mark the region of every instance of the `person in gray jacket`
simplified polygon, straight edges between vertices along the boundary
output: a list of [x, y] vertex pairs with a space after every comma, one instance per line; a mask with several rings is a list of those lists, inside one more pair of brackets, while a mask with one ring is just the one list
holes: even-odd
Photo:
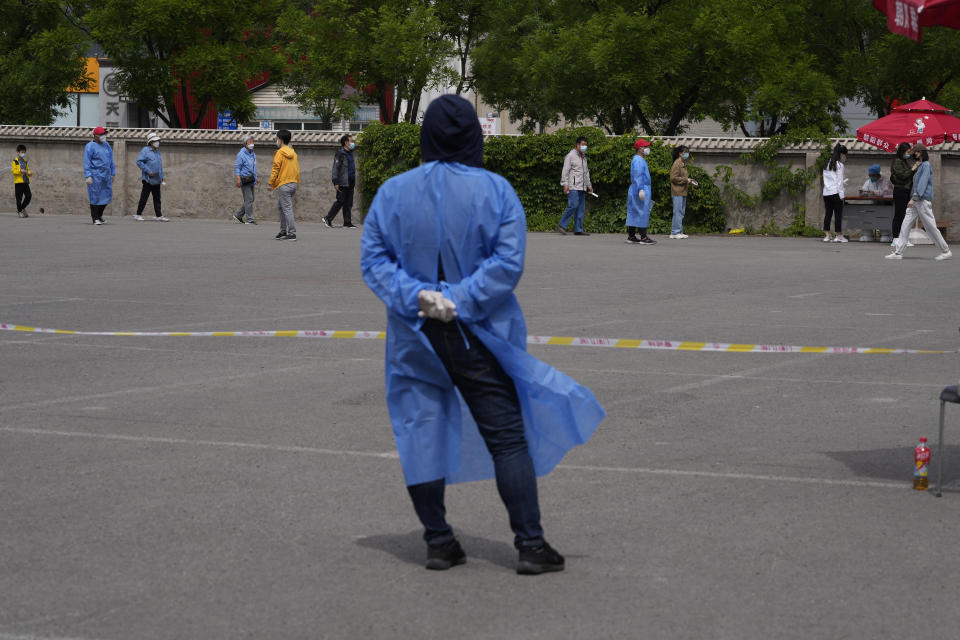
[[556, 229], [557, 232], [566, 235], [570, 219], [576, 214], [574, 225], [575, 235], [590, 235], [582, 229], [585, 212], [585, 196], [587, 192], [593, 193], [589, 170], [585, 155], [587, 148], [587, 138], [579, 136], [574, 147], [565, 157], [561, 177], [561, 184], [568, 199], [568, 204]]
[[941, 252], [934, 260], [946, 260], [952, 258], [952, 253], [936, 226], [936, 222], [932, 210], [932, 203], [934, 195], [933, 176], [926, 147], [919, 143], [911, 147], [910, 154], [911, 159], [918, 163], [914, 177], [906, 212], [899, 236], [894, 243], [894, 251], [884, 258], [901, 261], [903, 252], [907, 245], [910, 229], [914, 222], [919, 217], [927, 233]]
[[257, 158], [254, 151], [255, 144], [252, 136], [246, 138], [244, 146], [236, 155], [234, 171], [236, 187], [241, 188], [243, 203], [241, 207], [233, 216], [240, 224], [257, 224], [254, 215], [255, 188], [261, 181], [257, 172]]
[[327, 227], [332, 227], [332, 221], [342, 207], [344, 228], [356, 228], [351, 219], [351, 212], [353, 201], [356, 178], [355, 162], [353, 154], [356, 144], [352, 136], [346, 134], [340, 138], [341, 147], [336, 152], [331, 174], [332, 181], [337, 192], [336, 200], [327, 214], [322, 220]]

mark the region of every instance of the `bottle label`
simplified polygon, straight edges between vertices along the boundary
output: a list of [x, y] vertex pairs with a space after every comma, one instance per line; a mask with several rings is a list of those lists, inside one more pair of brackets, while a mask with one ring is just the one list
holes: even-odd
[[914, 477], [928, 477], [928, 466], [930, 458], [930, 450], [927, 448], [919, 448], [915, 450], [915, 466]]

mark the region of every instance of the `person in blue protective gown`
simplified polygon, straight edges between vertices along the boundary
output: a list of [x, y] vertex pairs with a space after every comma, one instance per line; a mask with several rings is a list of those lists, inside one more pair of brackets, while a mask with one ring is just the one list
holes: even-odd
[[386, 181], [378, 190], [364, 223], [361, 265], [365, 282], [387, 307], [386, 397], [401, 464], [416, 514], [424, 526], [428, 569], [446, 569], [465, 561], [465, 554], [445, 518], [445, 484], [493, 478], [505, 505], [518, 554], [518, 573], [535, 574], [564, 569], [565, 559], [545, 541], [540, 519], [536, 476], [548, 473], [573, 446], [584, 443], [606, 415], [591, 391], [526, 352], [526, 325], [514, 291], [523, 272], [526, 234], [525, 214], [516, 194], [507, 180], [482, 168], [483, 137], [475, 111], [465, 99], [447, 94], [431, 102], [421, 128], [421, 166]]
[[[628, 192], [627, 205], [627, 217], [626, 222], [628, 233], [627, 244], [633, 244], [652, 245], [657, 243], [646, 235], [653, 203], [652, 196], [652, 183], [648, 165], [645, 158], [650, 152], [650, 142], [639, 138], [635, 143], [636, 153], [631, 162], [631, 185]], [[639, 230], [640, 238], [636, 237]]]
[[93, 134], [93, 140], [85, 146], [83, 158], [83, 170], [88, 192], [92, 220], [95, 225], [104, 225], [103, 214], [105, 209], [112, 199], [112, 180], [116, 173], [112, 149], [107, 142], [107, 130], [102, 127], [95, 127]]

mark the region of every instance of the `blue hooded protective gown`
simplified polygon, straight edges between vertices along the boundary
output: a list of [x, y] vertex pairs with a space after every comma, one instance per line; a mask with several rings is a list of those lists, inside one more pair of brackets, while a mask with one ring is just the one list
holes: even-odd
[[[631, 185], [628, 192], [626, 226], [645, 228], [649, 227], [649, 218], [653, 203], [652, 196], [652, 181], [646, 160], [638, 155], [634, 155], [631, 164]], [[641, 201], [638, 195], [640, 189], [645, 190], [645, 200]]]
[[112, 150], [108, 143], [103, 142], [89, 141], [84, 149], [83, 164], [84, 178], [92, 178], [93, 182], [87, 186], [90, 204], [97, 205], [108, 205], [112, 198], [112, 182], [111, 178], [116, 172]]
[[[484, 343], [516, 385], [524, 420], [526, 437], [537, 475], [547, 474], [573, 446], [584, 443], [606, 415], [590, 390], [526, 352], [526, 325], [514, 291], [523, 271], [526, 235], [525, 213], [512, 187], [504, 178], [482, 169], [452, 162], [429, 162], [385, 182], [378, 191], [364, 223], [361, 260], [364, 280], [387, 307], [386, 392], [389, 411], [406, 484], [413, 485], [445, 478], [450, 483], [494, 478], [494, 465], [468, 409], [421, 329], [422, 320], [417, 317], [419, 290], [438, 289], [456, 304], [459, 318]], [[445, 280], [438, 283], [438, 259], [442, 261]]]

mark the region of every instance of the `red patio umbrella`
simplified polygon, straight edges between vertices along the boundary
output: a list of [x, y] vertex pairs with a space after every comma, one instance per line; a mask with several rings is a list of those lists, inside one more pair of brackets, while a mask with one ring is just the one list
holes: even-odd
[[918, 42], [922, 39], [921, 27], [944, 26], [960, 29], [960, 0], [873, 0], [874, 7], [887, 16], [887, 26], [891, 32], [905, 35]]
[[856, 138], [890, 152], [894, 152], [898, 144], [902, 142], [915, 143], [920, 142], [927, 146], [943, 143], [960, 141], [960, 118], [953, 116], [947, 108], [924, 99], [896, 107], [892, 113], [858, 129]]

